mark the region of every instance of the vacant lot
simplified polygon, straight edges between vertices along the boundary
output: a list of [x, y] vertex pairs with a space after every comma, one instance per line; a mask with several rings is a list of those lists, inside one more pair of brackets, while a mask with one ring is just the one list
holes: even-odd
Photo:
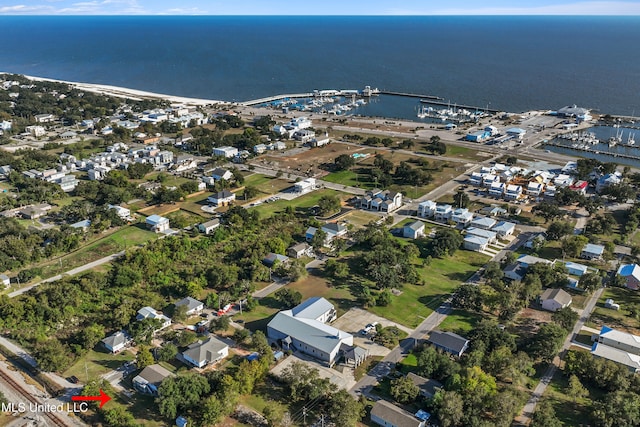
[[117, 354], [112, 354], [101, 351], [90, 350], [86, 355], [79, 359], [76, 363], [63, 373], [64, 377], [75, 376], [83, 382], [96, 379], [105, 374], [122, 366], [125, 362], [133, 360], [135, 356], [127, 350]]
[[442, 258], [434, 258], [428, 266], [421, 266], [417, 268], [424, 285], [406, 285], [401, 289], [402, 294], [398, 296], [393, 296], [391, 304], [385, 307], [373, 307], [368, 310], [381, 316], [409, 327], [414, 328], [446, 300], [457, 287], [467, 279], [489, 260], [488, 256], [475, 252], [458, 250], [453, 256]]
[[325, 164], [333, 164], [335, 157], [341, 154], [366, 153], [371, 153], [375, 150], [363, 147], [356, 147], [340, 143], [332, 143], [325, 146], [302, 151], [292, 155], [284, 157], [280, 156], [263, 156], [260, 161], [282, 170], [289, 170], [293, 173], [300, 174], [308, 173], [314, 176], [318, 175], [321, 176], [327, 174], [326, 170], [321, 167]]
[[[626, 288], [617, 288], [607, 288], [598, 301], [595, 309], [590, 318], [589, 325], [598, 329], [604, 325], [618, 329], [622, 329], [635, 334], [640, 333], [640, 322], [631, 316], [629, 310], [631, 306], [640, 304], [640, 293]], [[609, 297], [621, 306], [619, 311], [609, 309], [604, 307], [604, 303]]]
[[463, 310], [456, 309], [451, 312], [444, 321], [440, 324], [439, 329], [445, 331], [450, 331], [459, 334], [464, 335], [473, 329], [483, 319], [483, 315]]
[[373, 221], [377, 221], [382, 218], [378, 215], [361, 210], [355, 209], [342, 216], [340, 219], [346, 221], [350, 224], [352, 224], [357, 227], [361, 227], [366, 225]]
[[335, 195], [344, 200], [349, 196], [345, 193], [329, 189], [323, 189], [321, 190], [316, 190], [310, 193], [298, 197], [292, 200], [281, 200], [269, 203], [263, 203], [258, 206], [250, 208], [259, 212], [261, 218], [266, 218], [281, 212], [284, 212], [287, 206], [293, 207], [296, 212], [303, 212], [307, 209], [316, 206], [321, 197]]

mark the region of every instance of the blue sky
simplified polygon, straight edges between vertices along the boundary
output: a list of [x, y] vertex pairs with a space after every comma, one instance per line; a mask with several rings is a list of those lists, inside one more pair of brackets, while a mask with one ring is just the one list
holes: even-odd
[[87, 1], [67, 0], [0, 0], [0, 14], [9, 15], [29, 14], [40, 15], [197, 15], [535, 15], [640, 15], [640, 0], [614, 1], [551, 0], [519, 0], [517, 3], [511, 0], [461, 0], [445, 2], [438, 0], [304, 0], [300, 1], [280, 0], [242, 0], [238, 1], [200, 0], [91, 0]]

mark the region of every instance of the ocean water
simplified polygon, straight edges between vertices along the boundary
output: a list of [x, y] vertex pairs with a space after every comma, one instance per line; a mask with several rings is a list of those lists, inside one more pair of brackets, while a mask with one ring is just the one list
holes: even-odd
[[[559, 108], [573, 103], [605, 113], [640, 116], [640, 59], [637, 54], [640, 37], [640, 17], [85, 17], [4, 17], [0, 18], [4, 44], [0, 52], [0, 70], [57, 79], [115, 85], [182, 96], [241, 101], [279, 94], [311, 91], [315, 89], [360, 89], [367, 85], [388, 90], [439, 96], [454, 103], [512, 111]], [[362, 114], [415, 118], [418, 99], [386, 97], [362, 110]]]

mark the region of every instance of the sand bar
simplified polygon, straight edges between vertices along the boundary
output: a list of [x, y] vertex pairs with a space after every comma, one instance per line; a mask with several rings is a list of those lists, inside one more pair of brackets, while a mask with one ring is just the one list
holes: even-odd
[[[108, 85], [74, 82], [24, 75], [25, 78], [36, 81], [47, 81], [67, 84], [79, 89], [104, 95], [124, 98], [133, 100], [154, 99], [166, 100], [175, 104], [180, 104], [200, 106], [205, 106], [213, 104], [230, 104], [230, 102], [218, 100], [213, 100], [196, 98], [182, 97], [156, 93]], [[4, 72], [0, 74], [15, 74]]]

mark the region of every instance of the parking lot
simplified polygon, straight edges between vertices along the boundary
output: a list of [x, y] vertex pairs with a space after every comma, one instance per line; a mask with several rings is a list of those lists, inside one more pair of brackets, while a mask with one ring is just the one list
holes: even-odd
[[404, 326], [388, 320], [374, 314], [358, 308], [352, 308], [342, 316], [332, 323], [333, 326], [346, 332], [351, 333], [354, 337], [354, 344], [363, 348], [368, 349], [371, 356], [386, 356], [390, 351], [389, 349], [373, 342], [370, 334], [362, 334], [363, 329], [369, 324], [377, 322], [384, 327], [395, 326], [404, 331], [410, 334], [413, 330]]

